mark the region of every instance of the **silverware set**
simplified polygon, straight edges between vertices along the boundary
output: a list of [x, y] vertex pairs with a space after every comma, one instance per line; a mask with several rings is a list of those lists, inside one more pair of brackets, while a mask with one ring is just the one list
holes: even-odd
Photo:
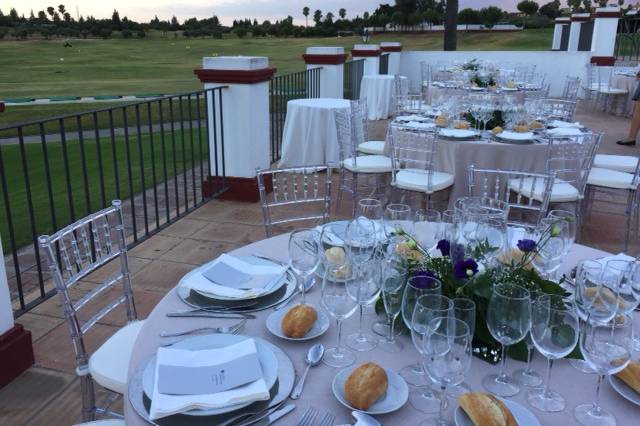
[[309, 407], [305, 412], [302, 417], [297, 426], [332, 426], [336, 416], [331, 413], [321, 411], [313, 407]]
[[236, 334], [243, 328], [247, 321], [247, 319], [243, 319], [243, 320], [235, 324], [230, 326], [210, 327], [202, 327], [194, 329], [188, 330], [183, 331], [173, 332], [162, 331], [159, 333], [160, 337], [176, 337], [196, 333], [203, 331], [208, 331], [214, 333], [220, 333], [225, 334], [227, 333]]

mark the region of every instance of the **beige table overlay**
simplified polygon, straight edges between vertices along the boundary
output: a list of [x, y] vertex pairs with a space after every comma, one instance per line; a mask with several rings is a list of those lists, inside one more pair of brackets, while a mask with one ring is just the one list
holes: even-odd
[[[206, 326], [216, 326], [230, 324], [236, 320], [197, 318], [167, 318], [165, 314], [171, 311], [184, 310], [188, 308], [177, 296], [174, 288], [164, 297], [149, 316], [138, 337], [129, 367], [129, 375], [153, 355], [162, 340], [158, 335], [161, 330], [174, 331]], [[565, 359], [555, 362], [552, 380], [553, 389], [560, 391], [567, 401], [567, 409], [560, 413], [542, 413], [526, 404], [526, 392], [521, 392], [512, 399], [530, 408], [540, 420], [542, 425], [573, 425], [572, 410], [578, 404], [592, 402], [595, 390], [596, 378], [573, 369]], [[276, 423], [280, 425], [296, 425], [309, 405], [333, 413], [337, 416], [334, 424], [353, 423], [349, 409], [345, 408], [334, 397], [330, 385], [338, 370], [322, 364], [310, 370], [302, 397], [294, 402], [297, 409]], [[274, 311], [269, 309], [257, 313], [257, 319], [248, 322], [243, 334], [263, 338], [279, 346], [289, 355], [295, 366], [298, 375], [303, 371], [305, 353], [312, 343], [322, 342], [327, 348], [335, 346], [336, 332], [335, 324], [322, 336], [312, 342], [298, 343], [284, 341], [270, 334], [265, 327], [265, 318]], [[367, 352], [356, 352], [358, 363], [373, 361], [396, 371], [416, 361], [417, 353], [408, 337], [400, 336], [404, 349], [401, 353], [389, 354], [377, 349]], [[634, 405], [615, 393], [608, 383], [604, 383], [601, 392], [601, 404], [616, 414], [620, 426], [638, 425], [640, 417], [640, 407]], [[249, 245], [232, 252], [239, 255], [262, 254], [286, 260], [288, 235], [282, 235]], [[377, 418], [384, 425], [416, 425], [427, 416], [414, 409], [409, 402], [398, 411]], [[498, 368], [474, 357], [466, 381], [474, 390], [481, 390], [481, 378], [491, 372], [496, 372]], [[562, 266], [563, 272], [574, 266], [580, 259], [604, 256], [603, 252], [576, 244]], [[134, 426], [147, 424], [134, 411], [125, 395], [125, 417], [127, 426]], [[356, 314], [345, 321], [343, 337], [357, 330], [358, 321]], [[316, 285], [309, 294], [308, 301], [319, 308], [320, 285]], [[544, 374], [546, 363], [542, 355], [536, 354], [533, 365], [539, 373]], [[525, 363], [509, 360], [507, 366], [510, 371], [523, 367]], [[367, 331], [374, 320], [371, 307], [365, 320]], [[451, 416], [455, 404], [451, 404], [447, 415]]]
[[633, 105], [634, 101], [632, 99], [638, 84], [638, 79], [634, 76], [625, 75], [619, 74], [614, 74], [611, 79], [611, 84], [612, 88], [621, 89], [626, 90], [628, 94], [625, 102], [625, 106], [624, 110], [626, 114], [631, 114], [633, 110]]

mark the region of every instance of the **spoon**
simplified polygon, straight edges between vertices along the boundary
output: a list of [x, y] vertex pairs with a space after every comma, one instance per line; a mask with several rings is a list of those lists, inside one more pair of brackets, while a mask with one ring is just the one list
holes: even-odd
[[311, 367], [319, 364], [324, 354], [324, 346], [321, 344], [317, 344], [312, 346], [309, 350], [305, 359], [307, 365], [305, 370], [303, 374], [298, 382], [295, 386], [291, 395], [290, 394], [290, 398], [295, 400], [299, 398], [302, 392], [305, 380], [310, 368]]

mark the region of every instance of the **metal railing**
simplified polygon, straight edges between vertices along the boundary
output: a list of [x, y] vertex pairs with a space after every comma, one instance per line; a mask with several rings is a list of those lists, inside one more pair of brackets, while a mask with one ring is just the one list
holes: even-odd
[[344, 90], [343, 95], [345, 99], [355, 100], [359, 98], [361, 81], [364, 71], [364, 65], [365, 59], [360, 59], [356, 60], [348, 61], [344, 63]]
[[618, 61], [640, 61], [640, 17], [635, 16], [626, 16], [619, 20], [618, 25], [615, 44], [614, 55]]
[[281, 151], [282, 138], [287, 109], [287, 102], [294, 99], [307, 98], [316, 98], [320, 97], [320, 72], [322, 68], [318, 67], [298, 72], [272, 77], [269, 87], [270, 118], [271, 163], [274, 163], [280, 159]]
[[162, 97], [109, 108], [48, 118], [0, 128], [0, 208], [3, 218], [0, 222], [0, 231], [6, 256], [5, 261], [15, 315], [19, 316], [55, 293], [54, 286], [45, 269], [37, 241], [39, 235], [48, 234], [109, 205], [112, 199], [123, 200], [128, 246], [136, 245], [224, 190], [224, 149], [222, 105], [224, 87]]
[[388, 74], [389, 58], [390, 54], [388, 53], [384, 53], [380, 56], [379, 65], [379, 74], [384, 75]]

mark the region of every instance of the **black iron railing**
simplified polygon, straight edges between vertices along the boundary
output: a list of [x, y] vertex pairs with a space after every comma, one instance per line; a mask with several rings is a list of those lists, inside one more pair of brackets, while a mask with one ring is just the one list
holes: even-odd
[[320, 67], [298, 72], [272, 77], [269, 88], [270, 108], [270, 130], [271, 152], [271, 163], [280, 160], [282, 139], [287, 109], [287, 102], [294, 99], [307, 98], [316, 98], [320, 97], [320, 73], [322, 68]]
[[389, 58], [389, 53], [384, 53], [380, 56], [379, 65], [379, 74], [384, 74], [384, 75], [388, 74]]
[[364, 65], [365, 59], [359, 59], [357, 60], [347, 61], [344, 65], [344, 98], [347, 99], [354, 100], [359, 98], [361, 81], [364, 71]]
[[640, 61], [640, 17], [635, 16], [626, 16], [619, 20], [618, 25], [614, 53], [615, 56], [618, 61]]
[[[224, 160], [216, 154], [224, 151], [222, 106], [224, 87], [162, 97], [141, 102], [12, 125], [0, 129], [0, 209], [3, 218], [0, 222], [0, 231], [5, 254], [5, 263], [16, 316], [25, 312], [52, 295], [55, 291], [44, 267], [37, 242], [38, 235], [47, 234], [109, 205], [112, 199], [123, 200], [127, 238], [132, 247], [217, 194], [211, 194], [210, 184], [203, 193], [203, 182], [210, 182], [210, 177], [224, 177]], [[215, 153], [211, 162], [209, 152]]]

